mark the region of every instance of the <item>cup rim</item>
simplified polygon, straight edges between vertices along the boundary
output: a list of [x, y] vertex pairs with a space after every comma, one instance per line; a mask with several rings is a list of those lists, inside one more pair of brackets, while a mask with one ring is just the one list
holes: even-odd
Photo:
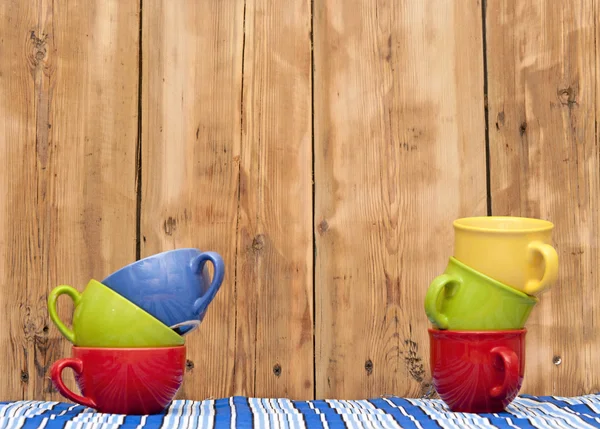
[[[510, 233], [525, 233], [546, 232], [551, 230], [554, 228], [554, 224], [548, 220], [536, 218], [516, 216], [474, 216], [470, 217], [464, 217], [453, 220], [453, 225], [455, 229], [473, 232], [483, 232], [507, 234]], [[518, 220], [518, 221], [531, 223], [533, 227], [527, 228], [520, 227], [502, 230], [483, 226], [479, 226], [472, 224], [484, 219], [490, 219], [512, 221]]]
[[186, 344], [171, 346], [142, 347], [107, 347], [99, 346], [95, 347], [87, 346], [78, 346], [74, 344], [71, 346], [72, 350], [85, 351], [112, 352], [134, 352], [155, 351], [178, 350], [186, 350]]
[[[115, 299], [126, 303], [133, 308], [134, 311], [140, 312], [142, 316], [153, 322], [153, 324], [159, 324], [160, 326], [156, 326], [156, 329], [161, 329], [173, 336], [173, 340], [175, 340], [175, 336], [178, 337], [178, 344], [168, 345], [163, 347], [177, 347], [185, 344], [185, 339], [171, 328], [154, 316], [133, 302], [129, 300], [97, 279], [91, 278], [86, 287], [91, 285], [100, 286], [108, 292]], [[157, 346], [157, 348], [161, 348], [164, 346]], [[83, 294], [85, 292], [85, 288], [84, 291], [79, 293]], [[147, 347], [139, 347], [142, 348], [149, 348]]]
[[514, 329], [490, 330], [457, 330], [443, 329], [428, 327], [428, 332], [431, 334], [435, 334], [437, 333], [445, 335], [454, 335], [459, 336], [463, 335], [468, 336], [472, 335], [479, 336], [492, 336], [515, 335], [525, 335], [528, 331], [526, 327]]
[[494, 285], [506, 291], [514, 294], [535, 304], [539, 303], [539, 298], [533, 295], [529, 295], [521, 291], [503, 283], [471, 267], [460, 261], [453, 256], [450, 257], [450, 262], [480, 277]]
[[150, 261], [148, 260], [158, 259], [169, 253], [180, 253], [192, 251], [200, 253], [203, 251], [198, 248], [190, 247], [183, 248], [179, 248], [167, 250], [144, 257], [125, 265], [106, 276], [104, 278], [102, 281], [104, 281], [116, 275], [117, 274], [143, 262]]

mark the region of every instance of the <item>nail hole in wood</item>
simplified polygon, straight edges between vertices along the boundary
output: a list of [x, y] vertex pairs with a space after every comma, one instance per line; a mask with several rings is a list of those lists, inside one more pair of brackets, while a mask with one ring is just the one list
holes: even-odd
[[318, 225], [317, 229], [319, 233], [321, 235], [325, 233], [329, 228], [328, 222], [326, 220], [322, 220]]
[[187, 371], [191, 371], [195, 367], [194, 363], [190, 360], [186, 360], [186, 365], [185, 363], [186, 369]]
[[519, 128], [519, 132], [521, 137], [526, 133], [527, 128], [527, 124], [526, 122], [522, 122]]
[[558, 366], [559, 365], [562, 363], [562, 359], [561, 357], [557, 355], [558, 356], [554, 356], [552, 360], [554, 365]]

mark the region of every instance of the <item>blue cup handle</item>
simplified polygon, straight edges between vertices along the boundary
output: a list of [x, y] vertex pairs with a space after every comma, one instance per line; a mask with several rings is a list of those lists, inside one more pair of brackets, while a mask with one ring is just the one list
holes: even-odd
[[200, 314], [203, 313], [214, 298], [221, 285], [224, 278], [225, 265], [221, 256], [217, 252], [206, 251], [195, 257], [191, 264], [192, 270], [197, 273], [201, 273], [204, 268], [205, 263], [208, 261], [212, 262], [214, 269], [213, 279], [206, 293], [201, 297], [196, 300], [193, 307], [195, 315], [199, 317]]

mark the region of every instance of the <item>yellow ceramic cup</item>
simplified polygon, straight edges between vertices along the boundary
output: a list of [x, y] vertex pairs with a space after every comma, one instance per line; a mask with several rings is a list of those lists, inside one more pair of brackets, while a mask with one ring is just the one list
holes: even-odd
[[558, 274], [558, 254], [550, 243], [554, 225], [549, 221], [531, 218], [503, 216], [483, 216], [457, 219], [453, 223], [455, 234], [454, 257], [464, 264], [502, 283], [529, 295], [537, 295], [548, 289], [556, 282]]

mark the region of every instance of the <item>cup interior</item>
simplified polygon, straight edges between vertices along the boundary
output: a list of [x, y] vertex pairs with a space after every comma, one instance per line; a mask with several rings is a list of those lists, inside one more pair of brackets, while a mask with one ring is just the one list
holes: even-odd
[[198, 328], [200, 323], [200, 320], [196, 319], [197, 320], [192, 320], [186, 321], [173, 325], [169, 327], [174, 330], [176, 333], [182, 336], [187, 335]]

